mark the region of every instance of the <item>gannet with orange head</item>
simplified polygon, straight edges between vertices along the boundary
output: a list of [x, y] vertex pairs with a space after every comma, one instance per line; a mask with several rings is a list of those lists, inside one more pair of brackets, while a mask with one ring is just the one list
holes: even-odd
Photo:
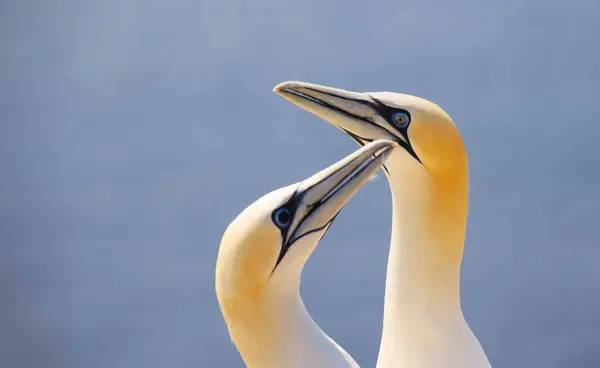
[[216, 291], [220, 307], [232, 339], [246, 365], [251, 368], [316, 368], [359, 367], [353, 358], [321, 330], [307, 312], [299, 292], [301, 274], [304, 265], [343, 207], [381, 166], [397, 144], [393, 141], [379, 140], [365, 146], [336, 163], [301, 182], [270, 192], [246, 208], [226, 229], [220, 245], [216, 267]]
[[284, 82], [274, 88], [275, 92], [300, 107], [322, 118], [346, 133], [361, 146], [375, 139], [394, 139], [403, 149], [394, 150], [384, 166], [392, 194], [393, 207], [392, 232], [386, 279], [382, 338], [377, 364], [377, 368], [483, 368], [491, 366], [482, 347], [463, 316], [459, 295], [460, 269], [463, 253], [468, 207], [468, 159], [461, 135], [449, 115], [434, 103], [415, 96], [389, 92], [359, 93], [303, 82]]

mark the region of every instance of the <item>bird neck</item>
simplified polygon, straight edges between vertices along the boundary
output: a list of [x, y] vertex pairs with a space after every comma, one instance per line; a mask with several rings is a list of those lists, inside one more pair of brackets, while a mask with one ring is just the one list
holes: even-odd
[[343, 366], [345, 352], [322, 331], [310, 316], [300, 296], [298, 287], [289, 289], [267, 290], [255, 297], [231, 297], [221, 300], [221, 308], [232, 339], [239, 351], [246, 366], [251, 368], [288, 367], [292, 368], [299, 367]]
[[[386, 291], [386, 302], [405, 305], [410, 303], [416, 306], [434, 302], [447, 313], [448, 308], [460, 309], [459, 287], [461, 262], [463, 251], [468, 205], [468, 180], [466, 172], [462, 173], [455, 172], [442, 176], [434, 176], [420, 167], [410, 171], [405, 171], [390, 180], [393, 204], [391, 247], [388, 261]], [[418, 312], [421, 308], [417, 308], [414, 312]], [[432, 310], [430, 305], [426, 310]]]
[[391, 243], [386, 278], [383, 330], [378, 367], [404, 365], [430, 367], [432, 349], [443, 355], [442, 349], [450, 349], [453, 340], [464, 342], [471, 333], [461, 311], [459, 290], [460, 272], [468, 208], [468, 173], [466, 164], [442, 175], [434, 175], [417, 165], [398, 167], [391, 166], [389, 177], [393, 201], [393, 213]]

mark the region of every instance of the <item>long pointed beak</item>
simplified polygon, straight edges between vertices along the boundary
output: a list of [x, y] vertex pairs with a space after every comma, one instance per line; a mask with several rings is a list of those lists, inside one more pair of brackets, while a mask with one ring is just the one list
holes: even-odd
[[316, 104], [331, 109], [339, 109], [347, 113], [363, 118], [370, 117], [373, 113], [373, 100], [365, 93], [354, 92], [305, 82], [293, 81], [286, 81], [274, 87], [273, 91], [294, 103], [304, 108], [311, 109], [312, 104]]
[[[364, 129], [365, 122], [372, 121], [373, 116], [377, 114], [377, 110], [373, 100], [367, 94], [363, 93], [353, 92], [305, 82], [283, 82], [276, 86], [273, 91], [289, 101], [307, 111], [316, 115], [348, 133], [360, 135], [360, 131]], [[391, 137], [382, 136], [376, 138], [385, 139], [390, 139]]]
[[378, 169], [382, 167], [386, 159], [393, 148], [397, 147], [397, 142], [386, 140], [377, 140], [368, 144], [332, 165], [300, 183], [296, 193], [301, 203], [298, 204], [294, 222], [291, 226], [293, 230], [285, 243], [287, 247], [304, 235], [327, 228], [344, 206], [359, 190]]
[[322, 118], [347, 133], [355, 139], [360, 138], [360, 144], [377, 139], [393, 139], [393, 136], [381, 129], [373, 129], [377, 127], [373, 120], [377, 114], [377, 104], [369, 95], [305, 82], [289, 81], [276, 86], [273, 91], [301, 108]]
[[[368, 93], [359, 93], [310, 83], [294, 81], [288, 81], [278, 85], [272, 90], [296, 105], [322, 118], [343, 131], [360, 145], [378, 139], [394, 140], [419, 162], [421, 162], [409, 140], [407, 131], [400, 132], [389, 122], [390, 107], [384, 105]], [[387, 120], [384, 115], [388, 116]]]

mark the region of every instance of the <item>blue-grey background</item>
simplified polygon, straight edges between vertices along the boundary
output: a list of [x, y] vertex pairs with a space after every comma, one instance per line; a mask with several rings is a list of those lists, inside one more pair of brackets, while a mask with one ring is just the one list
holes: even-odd
[[[269, 190], [303, 179], [358, 148], [340, 132], [271, 92], [273, 85], [286, 80], [301, 80], [361, 91], [390, 90], [418, 95], [437, 102], [451, 114], [463, 133], [471, 160], [471, 206], [462, 278], [463, 309], [495, 367], [600, 367], [600, 234], [600, 173], [598, 97], [600, 55], [598, 1], [377, 1], [168, 1], [117, 0], [100, 2], [4, 0], [0, 8], [0, 366], [4, 368], [238, 367], [243, 366], [227, 335], [214, 294], [214, 265], [220, 237], [230, 221], [247, 205]], [[305, 270], [302, 290], [307, 306], [319, 324], [366, 368], [374, 366], [379, 340], [391, 212], [390, 193], [382, 174], [348, 205]]]

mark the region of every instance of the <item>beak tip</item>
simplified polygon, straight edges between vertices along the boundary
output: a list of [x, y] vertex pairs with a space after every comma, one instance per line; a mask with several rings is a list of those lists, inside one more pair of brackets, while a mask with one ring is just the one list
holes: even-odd
[[377, 139], [370, 144], [381, 147], [392, 148], [398, 147], [399, 145], [396, 141], [388, 139]]
[[280, 83], [274, 87], [272, 91], [279, 94], [285, 93], [286, 91], [295, 89], [296, 88], [300, 88], [305, 85], [307, 85], [308, 84], [303, 82], [297, 81], [286, 81], [281, 83]]
[[278, 94], [282, 92], [284, 89], [283, 85], [286, 83], [284, 82], [285, 83], [281, 83], [275, 86], [272, 90], [272, 92], [278, 93]]
[[370, 147], [367, 149], [371, 149], [375, 150], [375, 154], [378, 155], [384, 155], [387, 157], [395, 148], [399, 146], [400, 145], [396, 142], [392, 140], [383, 139], [379, 139], [370, 143], [366, 146], [364, 147]]
[[272, 91], [276, 93], [280, 94], [293, 85], [293, 82], [288, 81], [277, 84]]

